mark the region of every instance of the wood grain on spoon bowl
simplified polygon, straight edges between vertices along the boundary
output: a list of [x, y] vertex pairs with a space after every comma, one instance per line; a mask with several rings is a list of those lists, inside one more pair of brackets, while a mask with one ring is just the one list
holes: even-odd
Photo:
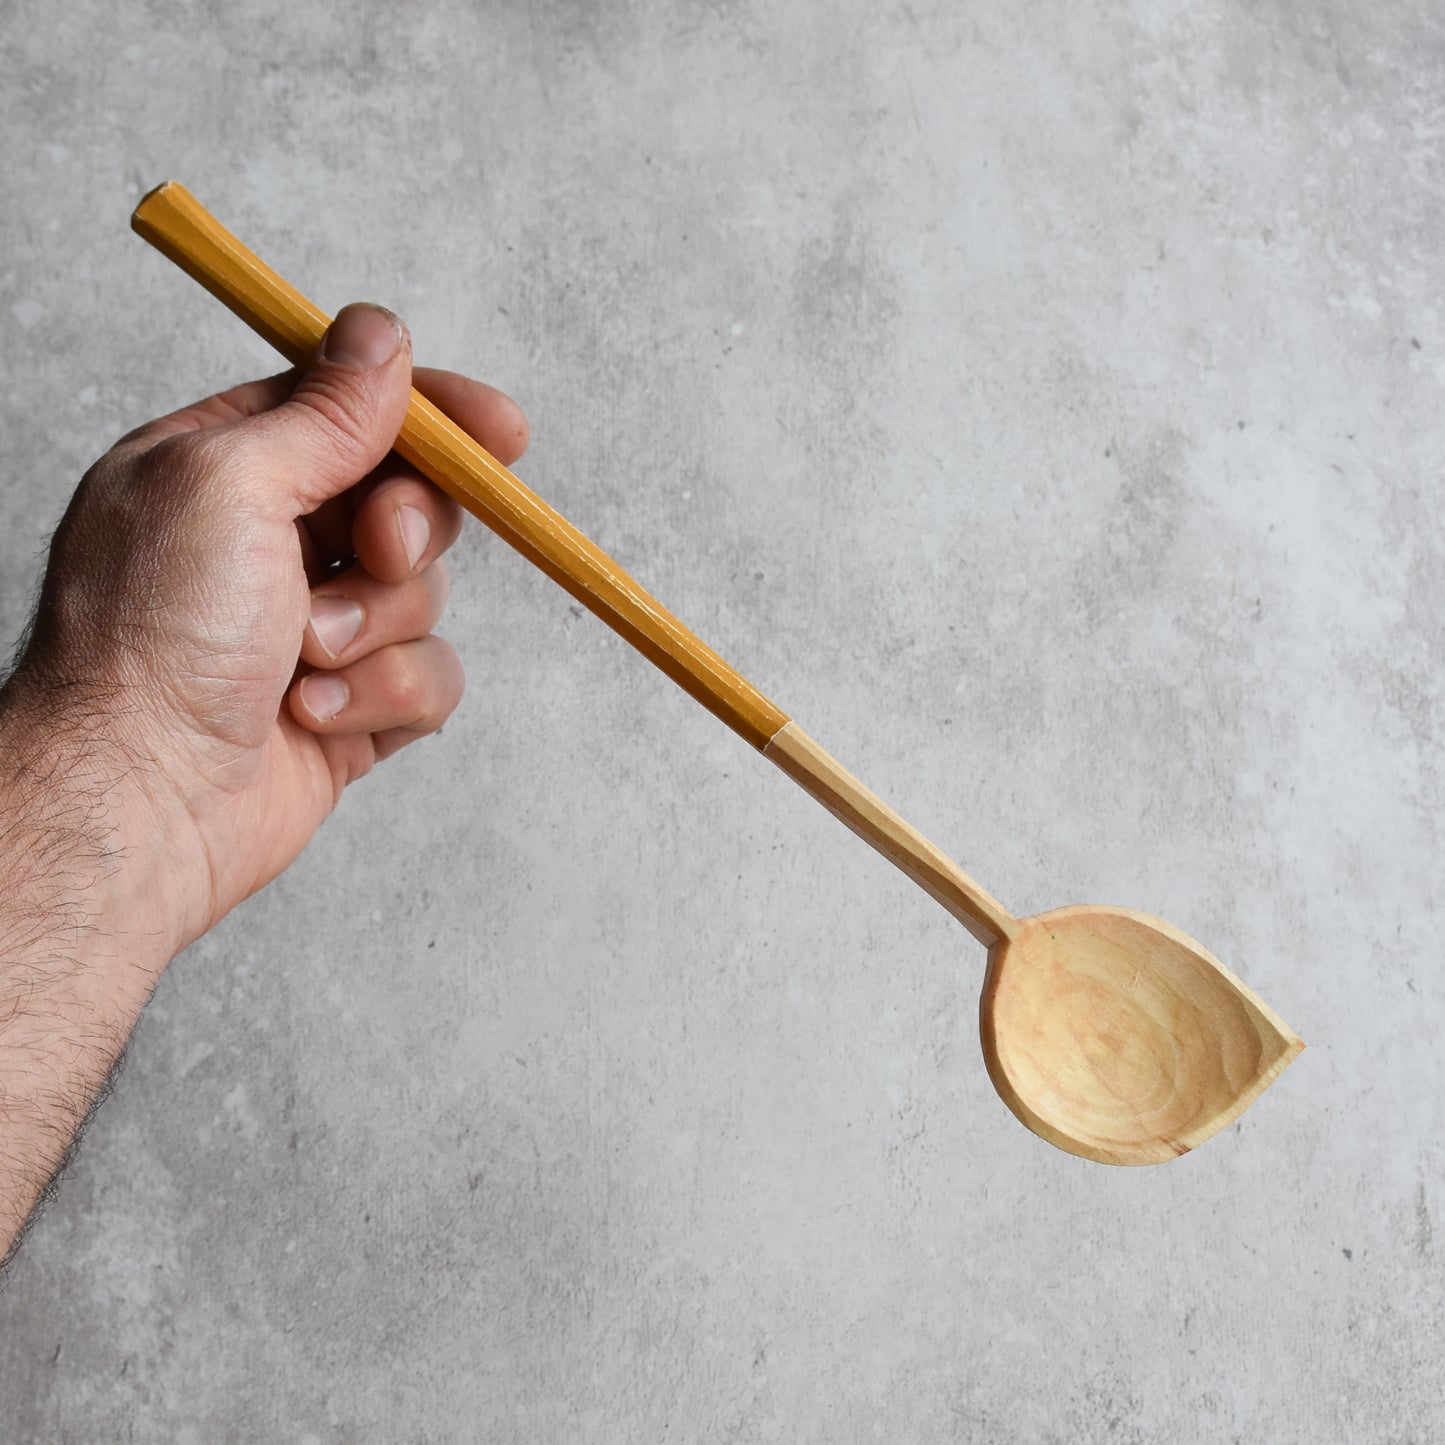
[[1129, 909], [1076, 905], [1024, 919], [991, 949], [980, 1011], [984, 1053], [993, 1084], [1008, 1106], [1031, 1130], [1068, 1152], [1111, 1165], [1161, 1163], [1200, 1144], [1238, 1116], [1303, 1048], [1303, 1044], [1263, 1002], [1201, 946], [1165, 921]]

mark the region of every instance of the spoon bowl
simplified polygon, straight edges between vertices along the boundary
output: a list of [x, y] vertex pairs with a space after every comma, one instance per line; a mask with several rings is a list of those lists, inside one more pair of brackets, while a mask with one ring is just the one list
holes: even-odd
[[1068, 1152], [1099, 1162], [1134, 1165], [1164, 1162], [1200, 1144], [1239, 1115], [1303, 1048], [1303, 1044], [1265, 1004], [1198, 943], [1161, 919], [1126, 908], [1074, 905], [1026, 918], [991, 948], [979, 1011], [985, 1061], [998, 1094], [1029, 1129]]

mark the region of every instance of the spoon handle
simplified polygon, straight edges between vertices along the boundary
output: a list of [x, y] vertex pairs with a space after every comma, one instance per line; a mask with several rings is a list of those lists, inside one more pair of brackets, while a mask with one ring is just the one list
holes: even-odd
[[[617, 564], [414, 389], [395, 450], [604, 621], [698, 701], [761, 751], [789, 718], [671, 614]], [[132, 227], [219, 299], [295, 365], [305, 365], [319, 346], [330, 319], [238, 241], [179, 183], [167, 182], [146, 195], [132, 216]]]
[[1019, 922], [945, 854], [870, 791], [794, 722], [789, 721], [764, 749], [764, 755], [821, 803], [826, 809], [877, 850], [945, 908], [986, 948], [1011, 938]]
[[[956, 865], [869, 792], [753, 686], [673, 616], [615, 562], [414, 389], [395, 450], [607, 624], [700, 703], [760, 751], [947, 908], [987, 947], [1011, 934], [1016, 921]], [[237, 240], [178, 182], [166, 182], [145, 196], [131, 217], [134, 230], [200, 283], [297, 366], [313, 357], [331, 320]]]

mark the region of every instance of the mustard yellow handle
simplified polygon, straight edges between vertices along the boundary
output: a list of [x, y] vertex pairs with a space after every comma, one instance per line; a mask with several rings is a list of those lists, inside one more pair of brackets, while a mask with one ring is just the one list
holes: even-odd
[[[788, 717], [683, 625], [610, 558], [415, 389], [395, 448], [397, 452], [588, 608], [698, 701], [760, 751], [789, 722]], [[198, 281], [294, 364], [304, 366], [318, 348], [330, 319], [242, 245], [180, 183], [166, 182], [145, 197], [132, 215], [133, 229]]]

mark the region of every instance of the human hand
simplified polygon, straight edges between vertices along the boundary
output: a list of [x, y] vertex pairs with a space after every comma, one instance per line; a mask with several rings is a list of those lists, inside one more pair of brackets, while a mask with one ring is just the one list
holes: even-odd
[[[455, 653], [432, 634], [448, 590], [442, 554], [460, 533], [460, 509], [389, 452], [406, 412], [412, 378], [410, 343], [396, 318], [372, 306], [344, 309], [308, 370], [241, 386], [144, 426], [123, 439], [87, 473], [56, 533], [29, 643], [0, 694], [0, 1256], [7, 1256], [36, 1200], [45, 1198], [156, 980], [172, 956], [293, 861], [347, 786], [380, 759], [438, 727], [458, 702], [463, 682]], [[527, 426], [517, 406], [497, 391], [449, 372], [420, 371], [416, 384], [504, 462], [523, 451]]]
[[[406, 410], [412, 376], [409, 338], [390, 313], [360, 305], [341, 312], [309, 370], [247, 384], [154, 421], [125, 437], [87, 473], [56, 535], [30, 642], [3, 696], [4, 719], [22, 727], [39, 769], [60, 786], [82, 771], [91, 796], [103, 794], [101, 850], [132, 898], [125, 928], [155, 939], [161, 964], [293, 861], [349, 784], [403, 745], [440, 727], [460, 699], [463, 675], [454, 651], [431, 633], [447, 597], [444, 552], [460, 533], [461, 510], [390, 451]], [[505, 463], [522, 453], [527, 425], [518, 407], [498, 391], [448, 372], [418, 371], [416, 384]]]

